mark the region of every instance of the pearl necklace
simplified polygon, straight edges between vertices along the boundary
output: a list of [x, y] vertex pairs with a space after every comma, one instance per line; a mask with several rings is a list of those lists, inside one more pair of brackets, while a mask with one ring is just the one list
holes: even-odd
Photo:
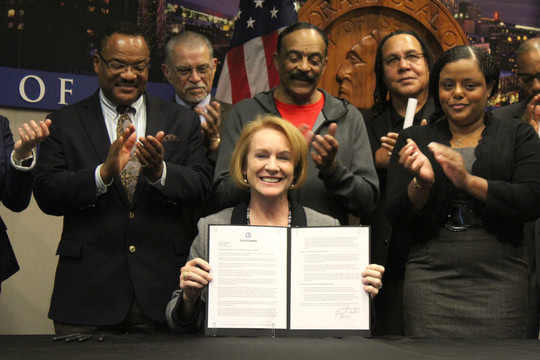
[[[288, 215], [288, 227], [291, 227], [292, 215], [291, 208], [291, 204], [289, 200], [288, 205], [289, 210]], [[248, 203], [246, 214], [247, 225], [251, 225], [250, 220], [250, 207]]]

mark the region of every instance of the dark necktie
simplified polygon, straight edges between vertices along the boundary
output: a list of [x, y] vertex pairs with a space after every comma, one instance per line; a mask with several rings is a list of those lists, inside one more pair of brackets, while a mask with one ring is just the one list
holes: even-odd
[[[132, 151], [128, 162], [125, 166], [120, 173], [120, 176], [127, 193], [128, 199], [131, 203], [136, 187], [139, 173], [140, 169], [140, 163], [135, 153], [135, 146]], [[122, 135], [124, 131], [132, 122], [130, 117], [129, 112], [132, 108], [128, 106], [122, 106], [116, 108], [119, 115], [116, 132], [117, 138]]]

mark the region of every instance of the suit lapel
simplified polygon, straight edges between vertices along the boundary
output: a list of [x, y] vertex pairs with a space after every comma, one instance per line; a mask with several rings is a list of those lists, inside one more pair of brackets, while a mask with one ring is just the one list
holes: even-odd
[[[99, 91], [83, 105], [83, 108], [80, 115], [83, 128], [84, 128], [88, 136], [101, 163], [105, 162], [111, 146], [110, 140], [105, 123], [99, 97]], [[115, 177], [112, 185], [118, 192], [125, 203], [129, 205], [126, 191], [122, 183], [119, 175]]]
[[153, 98], [149, 96], [145, 95], [146, 99], [147, 122], [146, 127], [146, 136], [150, 135], [154, 136], [160, 131], [165, 130], [165, 126], [167, 119], [167, 113], [165, 109]]
[[99, 100], [99, 96], [97, 92], [87, 103], [85, 103], [80, 115], [82, 124], [101, 162], [105, 161], [111, 145]]

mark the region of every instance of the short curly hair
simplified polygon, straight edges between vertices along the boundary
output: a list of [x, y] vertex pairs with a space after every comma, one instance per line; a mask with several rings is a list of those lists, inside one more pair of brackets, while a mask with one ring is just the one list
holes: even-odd
[[117, 34], [136, 37], [141, 37], [143, 38], [148, 49], [150, 50], [150, 43], [147, 35], [136, 25], [132, 23], [128, 22], [118, 22], [107, 25], [98, 36], [97, 47], [97, 52], [101, 55], [109, 40], [112, 35]]
[[258, 115], [255, 120], [249, 123], [244, 127], [236, 144], [235, 150], [232, 155], [229, 169], [230, 177], [237, 187], [243, 190], [249, 190], [249, 184], [245, 183], [243, 173], [246, 167], [247, 157], [253, 137], [259, 131], [265, 129], [274, 129], [284, 134], [288, 141], [291, 149], [292, 159], [291, 159], [294, 166], [294, 174], [293, 183], [296, 189], [302, 186], [305, 182], [307, 176], [308, 158], [308, 149], [306, 141], [303, 134], [293, 125], [289, 122], [279, 117], [272, 114], [267, 114], [263, 115]]

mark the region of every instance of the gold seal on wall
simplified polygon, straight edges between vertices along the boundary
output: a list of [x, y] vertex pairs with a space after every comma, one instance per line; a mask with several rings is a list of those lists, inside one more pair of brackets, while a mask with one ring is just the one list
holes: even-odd
[[312, 23], [325, 31], [329, 38], [328, 53], [328, 62], [320, 86], [335, 96], [346, 99], [357, 108], [366, 109], [373, 105], [373, 93], [375, 86], [374, 62], [378, 43], [388, 34], [397, 30], [413, 30], [426, 41], [435, 57], [451, 47], [467, 43], [466, 37], [461, 27], [446, 8], [439, 1], [420, 0], [309, 0], [299, 9], [298, 20]]

